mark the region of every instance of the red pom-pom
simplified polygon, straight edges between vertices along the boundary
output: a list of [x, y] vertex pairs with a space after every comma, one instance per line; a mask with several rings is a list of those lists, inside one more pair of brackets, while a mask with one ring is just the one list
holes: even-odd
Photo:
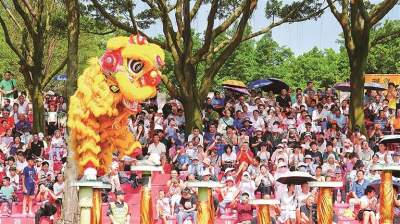
[[116, 72], [117, 68], [118, 65], [122, 65], [123, 61], [120, 50], [116, 50], [114, 51], [106, 51], [104, 55], [102, 56], [101, 61], [101, 67], [103, 72], [106, 72], [111, 73]]
[[158, 75], [156, 71], [151, 71], [144, 75], [144, 77], [145, 85], [152, 86], [156, 86], [160, 83], [161, 79], [159, 75]]

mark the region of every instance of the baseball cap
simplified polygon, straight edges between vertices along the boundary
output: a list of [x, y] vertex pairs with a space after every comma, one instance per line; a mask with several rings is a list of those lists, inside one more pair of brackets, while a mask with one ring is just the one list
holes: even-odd
[[306, 164], [303, 162], [299, 162], [298, 165], [298, 167], [306, 167]]
[[308, 155], [305, 156], [304, 159], [312, 159], [312, 156], [308, 154]]
[[282, 162], [279, 162], [277, 166], [278, 168], [285, 167], [288, 165], [286, 163], [281, 161]]

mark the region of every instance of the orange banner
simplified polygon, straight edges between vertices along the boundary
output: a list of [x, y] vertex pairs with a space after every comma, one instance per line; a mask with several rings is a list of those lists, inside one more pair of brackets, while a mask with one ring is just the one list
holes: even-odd
[[379, 83], [385, 85], [386, 88], [389, 82], [393, 82], [396, 85], [400, 85], [400, 74], [365, 74], [365, 81], [366, 83], [370, 82]]

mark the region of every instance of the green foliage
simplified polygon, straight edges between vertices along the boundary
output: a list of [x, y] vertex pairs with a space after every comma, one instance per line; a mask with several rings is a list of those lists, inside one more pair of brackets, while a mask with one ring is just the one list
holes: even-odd
[[373, 46], [370, 50], [367, 64], [366, 73], [376, 73], [389, 74], [400, 73], [400, 24], [400, 20], [386, 20], [383, 25], [376, 27], [371, 32], [371, 37]]
[[289, 86], [296, 87], [305, 87], [308, 80], [314, 80], [316, 87], [326, 87], [345, 80], [348, 78], [348, 64], [344, 55], [335, 52], [331, 49], [321, 50], [317, 48], [313, 48], [313, 49], [297, 57], [293, 57], [288, 60], [280, 67], [278, 69], [282, 79], [288, 82]]
[[259, 41], [250, 41], [242, 43], [232, 56], [228, 60], [224, 66], [218, 74], [216, 82], [219, 84], [228, 79], [234, 79], [243, 81], [247, 83], [254, 80], [263, 79], [273, 77], [282, 79], [292, 87], [305, 87], [307, 80], [314, 80], [316, 86], [321, 87], [331, 86], [337, 82], [345, 81], [349, 75], [347, 56], [341, 52], [337, 53], [331, 49], [322, 50], [315, 48], [303, 54], [296, 57], [290, 49], [280, 45], [272, 39], [270, 35], [264, 35]]
[[315, 19], [322, 15], [323, 11], [320, 10], [323, 4], [323, 1], [310, 0], [294, 1], [290, 1], [289, 5], [287, 1], [276, 0], [267, 1], [265, 8], [265, 14], [268, 19], [272, 18], [273, 20], [276, 18], [285, 18], [289, 21], [294, 21], [311, 16]]

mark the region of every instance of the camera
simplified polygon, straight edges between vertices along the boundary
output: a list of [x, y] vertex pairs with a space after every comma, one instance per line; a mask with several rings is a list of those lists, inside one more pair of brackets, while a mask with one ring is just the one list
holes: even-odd
[[316, 223], [318, 222], [317, 213], [317, 204], [313, 204], [312, 207], [312, 212], [311, 210], [312, 214], [311, 212], [312, 223]]

